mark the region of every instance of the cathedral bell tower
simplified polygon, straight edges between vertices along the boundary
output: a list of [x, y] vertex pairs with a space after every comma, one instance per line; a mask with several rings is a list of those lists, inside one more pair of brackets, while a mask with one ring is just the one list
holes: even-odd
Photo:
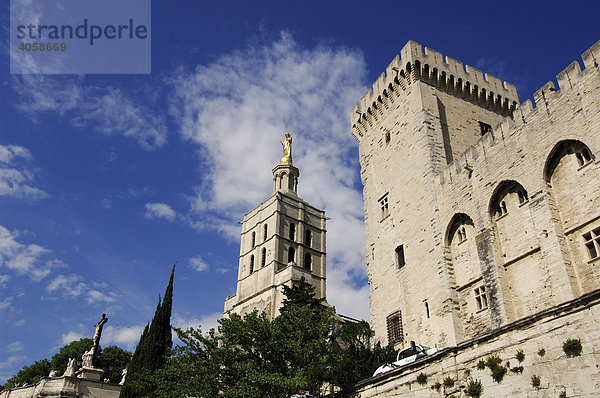
[[279, 314], [279, 309], [283, 300], [282, 285], [291, 286], [292, 282], [303, 277], [314, 286], [316, 298], [325, 298], [326, 266], [326, 224], [325, 213], [299, 198], [297, 194], [297, 188], [300, 171], [292, 164], [292, 138], [290, 133], [285, 133], [286, 141], [280, 141], [283, 146], [283, 156], [278, 164], [273, 170], [273, 193], [269, 198], [245, 215], [242, 224], [238, 277], [236, 295], [226, 298], [224, 307], [225, 313], [232, 312], [243, 315], [255, 309], [265, 312], [271, 319]]

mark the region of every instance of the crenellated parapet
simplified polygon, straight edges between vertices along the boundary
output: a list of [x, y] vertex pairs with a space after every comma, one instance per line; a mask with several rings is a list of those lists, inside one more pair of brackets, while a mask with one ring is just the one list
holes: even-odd
[[[467, 149], [444, 169], [439, 177], [442, 184], [450, 183], [458, 179], [465, 178], [485, 157], [481, 158], [491, 147], [510, 139], [516, 134], [526, 131], [523, 127], [537, 118], [547, 116], [547, 112], [553, 109], [554, 105], [559, 103], [562, 96], [570, 94], [572, 90], [578, 89], [589, 74], [595, 74], [600, 72], [600, 40], [582, 54], [583, 71], [577, 59], [555, 76], [558, 83], [558, 90], [554, 82], [550, 81], [545, 84], [533, 94], [533, 101], [529, 98], [514, 109], [511, 116], [505, 117], [502, 122], [493, 127], [490, 133], [483, 136], [473, 145]], [[531, 137], [533, 143], [536, 137]]]
[[409, 41], [367, 92], [353, 108], [351, 112], [352, 133], [357, 140], [364, 135], [365, 131], [379, 119], [401, 93], [407, 90], [410, 85], [418, 81], [424, 82], [452, 95], [503, 115], [509, 116], [518, 104], [518, 96], [515, 86], [478, 70], [426, 47], [424, 49], [420, 44], [413, 41]]

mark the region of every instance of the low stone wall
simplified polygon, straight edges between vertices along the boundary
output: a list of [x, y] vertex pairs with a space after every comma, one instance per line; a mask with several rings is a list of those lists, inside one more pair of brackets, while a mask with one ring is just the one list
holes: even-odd
[[[466, 397], [465, 388], [470, 379], [480, 380], [484, 389], [481, 397], [600, 397], [600, 289], [578, 298], [519, 320], [471, 340], [466, 341], [455, 347], [447, 348], [431, 356], [384, 374], [363, 381], [357, 385], [357, 398], [378, 397]], [[478, 369], [478, 362], [496, 354], [501, 358], [501, 366], [507, 367], [507, 371], [500, 383], [493, 381], [490, 368]], [[583, 349], [580, 356], [568, 357], [563, 351], [563, 343], [568, 339], [580, 339]], [[426, 383], [419, 384], [416, 377], [421, 374], [427, 375]], [[517, 351], [523, 351], [524, 360], [520, 363], [516, 358]], [[445, 378], [453, 378], [454, 386], [444, 385]], [[535, 387], [531, 381], [534, 376], [539, 378], [539, 386]], [[521, 374], [516, 368], [523, 367]], [[438, 382], [440, 389], [434, 389]]]
[[50, 398], [67, 397], [106, 398], [118, 398], [121, 389], [121, 385], [93, 380], [66, 376], [61, 377], [46, 377], [34, 385], [30, 386], [17, 388], [0, 392], [0, 398], [29, 398], [46, 397]]

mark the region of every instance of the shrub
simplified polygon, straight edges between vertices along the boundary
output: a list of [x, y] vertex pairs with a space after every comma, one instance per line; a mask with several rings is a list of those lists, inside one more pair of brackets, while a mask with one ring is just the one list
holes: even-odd
[[482, 370], [484, 370], [486, 366], [486, 362], [482, 359], [478, 361], [477, 365], [477, 369]]
[[431, 389], [434, 390], [439, 391], [441, 387], [441, 383], [439, 382], [437, 382], [431, 386]]
[[470, 379], [467, 383], [465, 391], [465, 394], [469, 396], [474, 398], [478, 398], [482, 395], [483, 391], [483, 387], [481, 382], [480, 380], [476, 380]]
[[427, 382], [427, 375], [423, 374], [425, 373], [421, 373], [417, 376], [416, 381], [417, 383], [421, 385], [425, 385]]
[[511, 372], [516, 373], [522, 374], [524, 370], [523, 366], [517, 366], [519, 367], [514, 367], [510, 369]]
[[546, 353], [546, 350], [544, 348], [540, 348], [537, 353], [540, 357], [544, 357]]
[[449, 376], [448, 376], [443, 380], [443, 384], [445, 388], [446, 387], [450, 388], [454, 386], [455, 382], [455, 380]]
[[517, 350], [515, 357], [519, 362], [520, 363], [524, 361], [525, 357], [525, 355], [522, 350]]
[[486, 359], [485, 364], [488, 368], [492, 369], [499, 366], [501, 364], [501, 360], [499, 356], [497, 355], [492, 355]]
[[566, 391], [563, 391], [560, 395], [559, 393], [559, 398], [567, 398], [567, 396]]
[[581, 355], [582, 351], [582, 345], [580, 339], [567, 339], [563, 344], [563, 350], [567, 356], [568, 357], [573, 357]]
[[495, 367], [491, 368], [493, 381], [494, 380], [497, 384], [501, 383], [504, 377], [507, 372], [507, 368], [503, 366], [496, 365]]
[[541, 383], [541, 380], [539, 376], [535, 375], [534, 374], [531, 378], [531, 382], [532, 386], [536, 388], [540, 387]]

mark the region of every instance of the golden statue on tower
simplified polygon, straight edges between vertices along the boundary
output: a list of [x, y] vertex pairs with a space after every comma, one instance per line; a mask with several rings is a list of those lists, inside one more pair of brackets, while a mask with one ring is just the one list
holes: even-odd
[[281, 158], [280, 163], [292, 163], [292, 138], [290, 133], [286, 131], [285, 135], [286, 137], [285, 141], [280, 141], [283, 147], [284, 156]]

